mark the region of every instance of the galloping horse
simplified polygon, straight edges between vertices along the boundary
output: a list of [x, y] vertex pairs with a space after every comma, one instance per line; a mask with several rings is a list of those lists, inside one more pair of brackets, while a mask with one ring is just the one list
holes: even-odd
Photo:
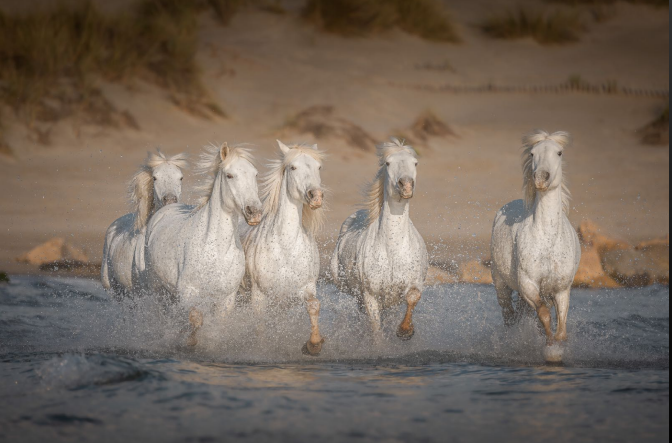
[[251, 153], [242, 147], [229, 147], [226, 143], [222, 147], [207, 146], [197, 168], [204, 177], [200, 204], [196, 207], [181, 205], [170, 205], [157, 212], [147, 227], [146, 272], [143, 279], [145, 287], [154, 293], [166, 295], [188, 312], [191, 329], [188, 345], [197, 345], [197, 332], [203, 324], [205, 312], [217, 312], [223, 317], [234, 307], [236, 296], [245, 272], [245, 259], [239, 235], [239, 219], [241, 215], [249, 225], [256, 225], [260, 222], [262, 213], [257, 184], [257, 173]]
[[105, 289], [112, 289], [118, 298], [130, 294], [133, 288], [133, 281], [138, 277], [133, 274], [134, 261], [136, 270], [144, 270], [144, 249], [146, 225], [149, 219], [157, 210], [166, 205], [178, 202], [181, 194], [183, 174], [182, 170], [188, 167], [185, 154], [178, 154], [168, 159], [158, 148], [156, 153], [149, 153], [144, 165], [140, 167], [129, 183], [129, 198], [134, 211], [121, 217], [112, 223], [106, 232], [101, 271], [101, 281]]
[[311, 336], [303, 348], [304, 354], [316, 356], [320, 353], [324, 340], [320, 334], [318, 321], [320, 308], [320, 303], [316, 296], [316, 285], [319, 274], [320, 260], [315, 236], [323, 223], [323, 193], [320, 176], [323, 154], [317, 147], [287, 146], [278, 140], [278, 146], [281, 152], [280, 158], [269, 165], [269, 171], [263, 178], [262, 198], [264, 206], [264, 214], [259, 227], [246, 230], [243, 235], [247, 266], [245, 284], [251, 293], [251, 302], [258, 315], [264, 315], [267, 303], [285, 306], [289, 303], [304, 302], [311, 320]]
[[410, 220], [410, 200], [414, 194], [418, 160], [414, 149], [393, 137], [390, 142], [378, 146], [379, 169], [367, 192], [367, 208], [356, 212], [343, 223], [331, 263], [332, 275], [339, 289], [356, 297], [360, 308], [369, 316], [376, 342], [381, 338], [381, 310], [406, 302], [407, 306], [406, 314], [397, 331], [397, 336], [402, 339], [410, 339], [414, 333], [412, 318], [413, 311], [420, 299], [428, 269], [428, 253], [423, 239]]
[[[523, 154], [522, 154], [525, 200], [516, 200], [503, 207], [497, 214], [494, 223], [491, 247], [492, 259], [492, 275], [506, 325], [515, 324], [516, 314], [512, 300], [512, 291], [517, 291], [520, 297], [535, 310], [545, 331], [547, 344], [545, 355], [548, 362], [561, 361], [561, 355], [552, 346], [567, 340], [566, 325], [572, 284], [579, 265], [581, 254], [579, 239], [566, 214], [569, 209], [570, 194], [563, 174], [564, 151], [570, 142], [569, 134], [560, 131], [552, 134], [538, 130], [523, 138]], [[550, 303], [555, 306], [558, 323], [556, 334], [552, 334]]]

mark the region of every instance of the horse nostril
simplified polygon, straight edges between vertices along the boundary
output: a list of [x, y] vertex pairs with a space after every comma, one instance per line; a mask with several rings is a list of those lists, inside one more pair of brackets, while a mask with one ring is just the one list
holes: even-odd
[[246, 206], [245, 208], [245, 212], [247, 215], [251, 215], [253, 212], [253, 208], [252, 210], [251, 206]]
[[308, 197], [312, 200], [314, 197], [314, 192], [311, 190], [310, 189], [307, 193]]

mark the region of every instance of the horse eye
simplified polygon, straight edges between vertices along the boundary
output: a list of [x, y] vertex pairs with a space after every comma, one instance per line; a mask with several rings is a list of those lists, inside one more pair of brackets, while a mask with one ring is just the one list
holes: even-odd
[[228, 174], [226, 175], [227, 179], [232, 179], [235, 177], [231, 174]]
[[153, 177], [153, 180], [156, 181], [157, 179], [157, 177]]
[[319, 165], [318, 170], [321, 170], [322, 168], [322, 166], [320, 166]]
[[297, 169], [296, 166], [291, 166], [291, 170], [293, 171]]
[[390, 166], [390, 162], [386, 162], [386, 166]]
[[561, 152], [558, 153], [558, 156], [562, 156], [563, 154], [562, 150]]
[[534, 157], [534, 154], [532, 153], [529, 155], [532, 157]]
[[416, 168], [418, 166], [418, 162], [416, 162], [415, 164]]
[[181, 177], [180, 180], [181, 182], [183, 179], [183, 177]]

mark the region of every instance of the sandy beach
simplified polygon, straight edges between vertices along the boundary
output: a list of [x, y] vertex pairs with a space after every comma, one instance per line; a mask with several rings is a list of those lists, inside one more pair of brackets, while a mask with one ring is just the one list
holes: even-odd
[[[617, 2], [614, 17], [603, 23], [591, 23], [580, 42], [561, 46], [543, 46], [532, 40], [495, 40], [483, 34], [474, 24], [501, 6], [492, 0], [445, 2], [459, 28], [461, 44], [431, 43], [395, 30], [368, 38], [345, 38], [320, 32], [297, 16], [300, 2], [286, 1], [287, 14], [279, 15], [251, 9], [237, 14], [226, 28], [206, 14], [201, 17], [198, 59], [206, 86], [228, 117], [205, 119], [185, 112], [166, 99], [165, 91], [138, 81], [131, 87], [101, 82], [102, 91], [119, 111], [129, 111], [139, 128], [110, 128], [85, 125], [75, 117], [50, 125], [50, 145], [41, 145], [9, 109], [4, 109], [4, 134], [16, 157], [0, 159], [0, 269], [24, 273], [32, 269], [14, 262], [16, 257], [38, 244], [58, 235], [85, 249], [93, 261], [100, 261], [104, 231], [113, 220], [127, 212], [126, 183], [149, 150], [159, 146], [167, 153], [188, 152], [195, 161], [202, 146], [211, 142], [252, 143], [261, 168], [275, 153], [274, 140], [316, 143], [330, 154], [323, 171], [330, 211], [321, 239], [325, 252], [331, 249], [339, 226], [360, 202], [360, 189], [376, 172], [375, 150], [352, 146], [342, 137], [319, 138], [292, 130], [294, 116], [314, 106], [333, 107], [333, 117], [360, 127], [373, 140], [382, 141], [393, 135], [406, 136], [417, 145], [420, 157], [417, 193], [412, 202], [412, 219], [428, 243], [433, 262], [459, 262], [487, 256], [492, 220], [498, 207], [521, 196], [520, 137], [534, 128], [569, 131], [575, 139], [565, 158], [573, 198], [570, 219], [575, 226], [585, 219], [594, 220], [610, 234], [633, 243], [669, 234], [669, 146], [643, 145], [636, 131], [655, 119], [667, 104], [667, 99], [654, 96], [569, 91], [557, 88], [574, 75], [591, 84], [616, 83], [618, 87], [667, 92], [669, 88], [669, 11]], [[418, 117], [429, 110], [452, 129], [454, 135], [419, 140], [410, 128]], [[498, 92], [487, 89], [488, 85], [522, 88], [550, 86], [543, 92]], [[191, 202], [197, 177], [186, 174], [184, 199]], [[482, 91], [463, 92], [441, 89], [447, 85], [482, 87]]]

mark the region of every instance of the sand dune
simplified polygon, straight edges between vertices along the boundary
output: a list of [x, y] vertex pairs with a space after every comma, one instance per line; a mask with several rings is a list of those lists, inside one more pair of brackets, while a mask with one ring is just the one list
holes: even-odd
[[[643, 145], [636, 131], [654, 119], [667, 103], [659, 98], [574, 92], [552, 93], [457, 93], [422, 90], [423, 86], [500, 84], [513, 86], [559, 84], [574, 75], [593, 83], [612, 81], [632, 89], [669, 90], [669, 11], [617, 3], [617, 15], [607, 22], [592, 24], [580, 43], [563, 46], [542, 46], [531, 40], [501, 41], [490, 39], [473, 26], [501, 3], [489, 0], [467, 2], [447, 2], [464, 41], [459, 45], [430, 43], [395, 30], [372, 38], [352, 39], [320, 33], [296, 16], [296, 2], [287, 2], [290, 14], [278, 15], [249, 10], [237, 15], [229, 27], [222, 27], [206, 14], [201, 19], [199, 60], [207, 87], [230, 118], [203, 119], [184, 112], [168, 101], [163, 90], [138, 82], [133, 88], [103, 83], [103, 92], [117, 109], [129, 111], [140, 128], [113, 129], [82, 125], [72, 118], [52, 127], [51, 146], [41, 146], [9, 112], [5, 112], [4, 136], [16, 154], [16, 162], [0, 161], [0, 269], [22, 270], [12, 259], [50, 237], [61, 236], [84, 248], [94, 261], [100, 258], [105, 227], [126, 210], [125, 185], [147, 150], [159, 145], [170, 154], [185, 151], [196, 157], [201, 145], [214, 141], [255, 143], [259, 162], [274, 155], [273, 141], [292, 117], [313, 106], [332, 107], [335, 115], [356, 125], [377, 141], [395, 134], [413, 136], [412, 125], [428, 109], [450, 126], [456, 135], [421, 139], [418, 191], [412, 205], [414, 222], [427, 240], [434, 260], [464, 262], [486, 256], [493, 214], [503, 204], [522, 195], [519, 150], [520, 135], [534, 128], [570, 131], [576, 140], [565, 156], [573, 198], [570, 218], [575, 225], [589, 217], [613, 234], [634, 243], [669, 233], [669, 147]], [[288, 141], [317, 142], [330, 153], [322, 178], [329, 188], [329, 221], [322, 237], [327, 250], [344, 218], [355, 209], [361, 185], [375, 174], [375, 155], [352, 144], [338, 134], [317, 140], [312, 133], [292, 133]], [[187, 200], [196, 178], [188, 175], [185, 181]]]

